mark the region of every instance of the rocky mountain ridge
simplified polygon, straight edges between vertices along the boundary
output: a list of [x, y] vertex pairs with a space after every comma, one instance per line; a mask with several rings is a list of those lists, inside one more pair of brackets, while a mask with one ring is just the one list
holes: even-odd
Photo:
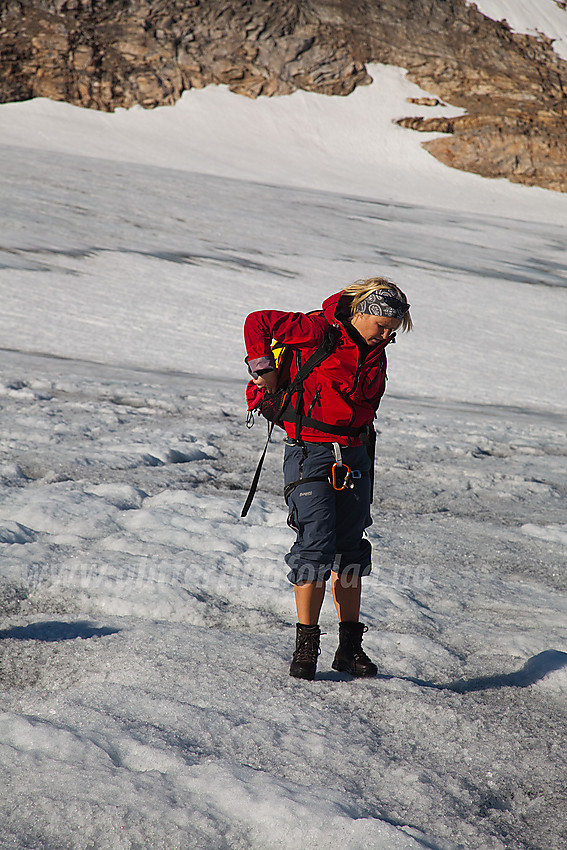
[[358, 85], [371, 83], [365, 65], [373, 61], [406, 67], [410, 79], [441, 100], [466, 110], [458, 119], [404, 117], [398, 123], [413, 130], [440, 131], [443, 135], [426, 143], [429, 152], [450, 166], [486, 175], [567, 192], [567, 63], [554, 54], [550, 39], [512, 33], [505, 23], [491, 21], [463, 0], [246, 0], [228, 4], [222, 0], [3, 0], [0, 6], [0, 101], [7, 102], [42, 96], [105, 111], [140, 104], [147, 108], [174, 103], [186, 89], [217, 83], [249, 97], [285, 95], [299, 88], [324, 94], [347, 95]]

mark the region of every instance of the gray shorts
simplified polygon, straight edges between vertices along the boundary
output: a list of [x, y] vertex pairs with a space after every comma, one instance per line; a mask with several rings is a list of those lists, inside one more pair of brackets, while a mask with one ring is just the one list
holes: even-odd
[[[342, 448], [343, 462], [362, 475], [354, 480], [354, 487], [337, 492], [327, 480], [308, 481], [295, 487], [288, 497], [289, 514], [288, 525], [296, 531], [297, 537], [285, 559], [290, 570], [287, 577], [293, 585], [306, 581], [326, 581], [333, 572], [364, 576], [371, 572], [371, 546], [363, 531], [372, 523], [370, 515], [371, 481], [369, 474], [371, 462], [365, 446]], [[306, 443], [302, 445], [286, 444], [283, 464], [285, 486], [302, 479], [328, 477], [334, 460], [332, 444]]]

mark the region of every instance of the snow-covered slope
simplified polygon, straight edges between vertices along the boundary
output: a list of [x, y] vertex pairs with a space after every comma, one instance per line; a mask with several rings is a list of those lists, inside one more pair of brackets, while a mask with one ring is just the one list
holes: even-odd
[[[566, 412], [566, 197], [447, 170], [419, 148], [422, 137], [390, 124], [411, 89], [397, 70], [374, 68], [378, 84], [343, 100], [305, 95], [252, 103], [220, 89], [191, 92], [174, 108], [102, 116], [43, 101], [0, 106], [1, 264], [0, 611], [0, 762], [6, 780], [0, 806], [0, 847], [45, 849], [192, 848], [481, 848], [485, 850], [551, 850], [564, 842], [565, 700], [567, 669], [565, 577]], [[247, 311], [265, 306], [308, 310], [346, 283], [375, 272], [389, 274], [407, 290], [417, 329], [392, 347], [388, 392], [381, 410], [373, 526], [374, 574], [365, 583], [363, 615], [370, 628], [364, 644], [381, 669], [375, 681], [351, 681], [329, 667], [336, 640], [335, 615], [327, 601], [318, 678], [312, 683], [290, 680], [287, 671], [293, 635], [294, 599], [281, 562], [293, 537], [285, 522], [278, 440], [271, 449], [257, 499], [246, 521], [238, 516], [265, 433], [244, 428], [242, 322]]]
[[108, 114], [39, 99], [21, 103], [0, 105], [0, 134], [3, 144], [176, 169], [294, 187], [306, 187], [375, 199], [495, 215], [524, 220], [567, 223], [567, 196], [456, 171], [448, 172], [446, 167], [421, 148], [421, 144], [436, 135], [411, 132], [391, 122], [406, 115], [456, 115], [461, 111], [449, 106], [431, 107], [409, 106], [404, 99], [428, 94], [409, 82], [401, 68], [375, 65], [368, 68], [374, 81], [371, 86], [359, 87], [349, 97], [325, 97], [300, 90], [287, 97], [245, 99], [220, 86], [187, 92], [174, 107], [160, 107], [152, 111], [136, 108]]
[[538, 36], [543, 35], [554, 40], [553, 49], [562, 59], [567, 59], [567, 10], [563, 0], [509, 0], [474, 0], [474, 4], [484, 15], [498, 21], [505, 20], [513, 31]]

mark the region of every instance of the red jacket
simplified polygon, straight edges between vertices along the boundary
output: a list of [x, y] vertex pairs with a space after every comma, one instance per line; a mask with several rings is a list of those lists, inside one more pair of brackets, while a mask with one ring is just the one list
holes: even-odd
[[[253, 372], [270, 367], [273, 363], [271, 344], [275, 340], [299, 350], [302, 364], [317, 349], [323, 340], [329, 322], [340, 329], [341, 336], [333, 353], [309, 374], [303, 382], [303, 413], [317, 420], [336, 426], [358, 427], [371, 424], [385, 389], [386, 375], [386, 361], [385, 346], [393, 341], [393, 336], [371, 349], [354, 341], [344, 328], [341, 319], [348, 315], [349, 297], [339, 292], [323, 302], [323, 313], [306, 314], [267, 310], [251, 313], [245, 321], [244, 333], [248, 364]], [[303, 426], [300, 439], [310, 442], [338, 442], [343, 445], [359, 445], [360, 439], [334, 435]], [[248, 410], [257, 409], [264, 392], [251, 381], [247, 389]], [[286, 433], [292, 438], [296, 436], [294, 424], [285, 422]], [[292, 357], [291, 380], [295, 375], [298, 367]]]

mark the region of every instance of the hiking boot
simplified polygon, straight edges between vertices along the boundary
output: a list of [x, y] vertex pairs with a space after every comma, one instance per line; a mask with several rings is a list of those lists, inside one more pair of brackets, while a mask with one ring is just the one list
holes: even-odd
[[297, 622], [296, 629], [296, 646], [290, 666], [290, 675], [299, 678], [313, 680], [315, 675], [318, 657], [320, 653], [320, 637], [321, 633], [318, 625], [303, 625]]
[[331, 668], [341, 672], [345, 672], [358, 677], [372, 677], [377, 675], [377, 667], [362, 649], [362, 635], [368, 629], [364, 624], [357, 622], [340, 622], [339, 627], [339, 644]]

